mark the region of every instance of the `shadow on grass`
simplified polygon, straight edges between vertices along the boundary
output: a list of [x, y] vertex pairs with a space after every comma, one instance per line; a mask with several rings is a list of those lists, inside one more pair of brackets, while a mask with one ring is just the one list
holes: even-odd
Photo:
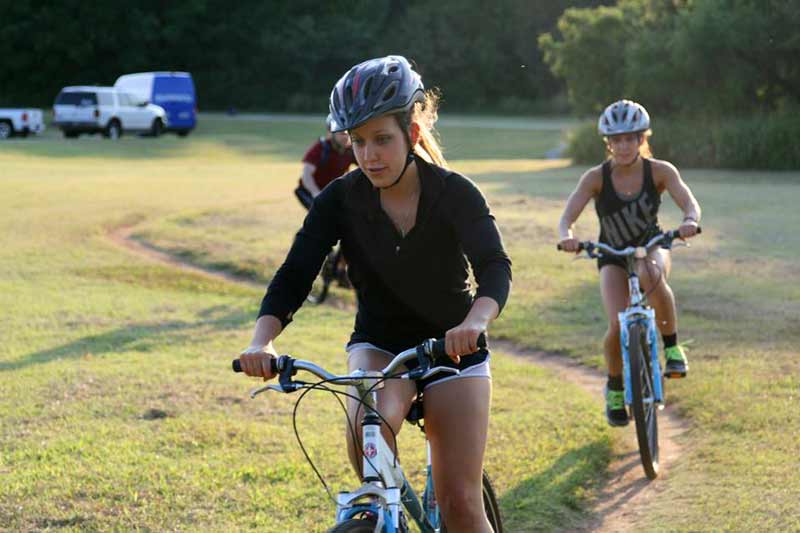
[[126, 351], [151, 352], [162, 347], [166, 344], [179, 344], [189, 342], [196, 334], [197, 329], [220, 331], [240, 329], [253, 322], [253, 313], [215, 306], [198, 313], [205, 318], [196, 322], [174, 321], [163, 322], [155, 324], [141, 323], [118, 328], [108, 332], [96, 335], [90, 335], [54, 348], [30, 353], [16, 361], [0, 362], [0, 372], [11, 371], [60, 359], [79, 358], [89, 354], [93, 356]]
[[611, 443], [606, 439], [599, 439], [580, 448], [572, 450], [562, 455], [545, 471], [520, 483], [506, 492], [500, 499], [500, 506], [503, 511], [505, 529], [509, 531], [539, 531], [568, 530], [586, 522], [587, 516], [584, 507], [586, 503], [584, 494], [587, 488], [593, 486], [604, 473], [611, 457]]

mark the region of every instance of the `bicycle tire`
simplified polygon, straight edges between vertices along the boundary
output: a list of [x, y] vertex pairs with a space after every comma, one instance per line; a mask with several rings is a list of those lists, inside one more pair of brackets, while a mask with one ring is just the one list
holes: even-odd
[[[649, 344], [646, 338], [646, 332], [639, 323], [632, 323], [628, 331], [632, 402], [631, 408], [633, 412], [640, 455], [645, 474], [651, 480], [658, 476], [659, 464], [658, 431], [657, 418], [657, 405], [654, 400], [652, 371]], [[650, 402], [645, 402], [645, 398], [650, 398]]]
[[376, 525], [375, 521], [360, 519], [349, 519], [334, 526], [328, 530], [328, 533], [374, 533]]
[[[494, 533], [503, 533], [502, 519], [494, 488], [488, 475], [484, 470], [482, 478], [482, 483], [483, 501], [485, 513]], [[444, 523], [439, 531], [446, 533], [447, 529]]]

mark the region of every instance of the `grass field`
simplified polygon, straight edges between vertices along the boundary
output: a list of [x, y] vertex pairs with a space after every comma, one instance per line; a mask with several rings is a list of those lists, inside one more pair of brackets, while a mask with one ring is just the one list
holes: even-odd
[[[112, 227], [135, 224], [134, 237], [199, 264], [236, 271], [265, 282], [284, 254], [303, 213], [291, 195], [303, 149], [318, 132], [307, 122], [232, 121], [214, 117], [188, 138], [63, 141], [55, 135], [0, 144], [0, 303], [6, 311], [0, 319], [0, 475], [0, 524], [12, 530], [200, 529], [211, 530], [321, 531], [331, 516], [331, 504], [291, 438], [292, 398], [268, 394], [250, 402], [245, 392], [252, 383], [227, 371], [230, 358], [247, 343], [261, 292], [160, 266], [115, 247], [106, 236]], [[800, 483], [794, 474], [800, 438], [798, 342], [800, 338], [800, 270], [792, 252], [798, 247], [800, 173], [683, 171], [704, 209], [704, 232], [691, 249], [677, 249], [672, 284], [679, 302], [682, 340], [690, 339], [692, 378], [668, 385], [668, 400], [688, 419], [691, 430], [680, 438], [686, 453], [650, 510], [644, 531], [789, 530], [800, 528]], [[476, 180], [490, 200], [514, 263], [513, 297], [492, 333], [526, 346], [560, 352], [598, 366], [603, 323], [594, 265], [554, 252], [555, 227], [562, 203], [582, 170], [563, 161], [539, 159], [559, 142], [558, 130], [476, 129], [455, 125], [441, 129], [451, 166]], [[523, 361], [498, 352], [493, 359], [494, 399], [487, 468], [495, 480], [509, 531], [568, 529], [584, 518], [586, 503], [615, 449], [618, 434], [605, 427], [600, 401]], [[330, 306], [304, 309], [280, 340], [278, 348], [341, 370], [352, 313]], [[336, 490], [353, 482], [340, 448], [342, 429], [335, 401], [320, 395], [302, 408], [300, 434]], [[400, 448], [406, 469], [418, 480], [422, 463], [421, 437], [408, 425], [401, 435]], [[595, 236], [594, 215], [589, 209], [578, 223], [581, 236]], [[666, 227], [680, 220], [675, 208], [664, 209]]]

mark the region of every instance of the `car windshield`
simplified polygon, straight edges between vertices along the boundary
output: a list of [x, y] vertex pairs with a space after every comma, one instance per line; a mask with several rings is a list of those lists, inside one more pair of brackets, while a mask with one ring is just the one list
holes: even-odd
[[61, 92], [58, 96], [55, 103], [57, 105], [67, 105], [86, 106], [97, 105], [97, 94], [90, 92]]

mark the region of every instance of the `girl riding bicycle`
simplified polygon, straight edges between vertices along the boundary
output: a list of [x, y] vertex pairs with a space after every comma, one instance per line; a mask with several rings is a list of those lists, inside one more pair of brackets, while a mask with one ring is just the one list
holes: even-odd
[[[447, 169], [433, 132], [438, 100], [436, 93], [425, 91], [420, 77], [402, 56], [389, 56], [363, 62], [350, 69], [336, 84], [329, 99], [334, 131], [348, 131], [359, 168], [328, 185], [316, 198], [285, 261], [275, 275], [264, 297], [251, 344], [239, 357], [246, 374], [271, 379], [270, 360], [276, 353], [273, 342], [305, 299], [326, 254], [338, 240], [348, 260], [350, 277], [359, 299], [353, 334], [347, 346], [349, 369], [382, 369], [397, 353], [430, 337], [445, 337], [449, 365], [461, 369], [458, 376], [435, 377], [419, 386], [424, 389], [425, 429], [431, 446], [434, 486], [445, 523], [450, 531], [491, 532], [482, 505], [482, 465], [487, 436], [491, 388], [488, 351], [477, 348], [478, 337], [503, 308], [510, 288], [511, 266], [493, 217], [480, 190], [469, 179]], [[416, 384], [405, 380], [389, 380], [379, 392], [378, 409], [396, 434], [418, 392]], [[360, 446], [348, 437], [348, 450], [356, 472], [361, 468]], [[470, 292], [468, 268], [471, 264], [477, 284], [475, 297]], [[359, 410], [356, 401], [349, 401], [348, 414], [353, 420]], [[389, 428], [382, 428], [387, 442], [393, 442]]]
[[[692, 238], [697, 232], [701, 212], [699, 204], [675, 167], [669, 162], [652, 158], [648, 142], [651, 133], [649, 116], [643, 105], [627, 100], [621, 100], [608, 106], [599, 118], [598, 128], [605, 141], [609, 157], [605, 162], [586, 171], [569, 197], [559, 224], [560, 247], [563, 251], [577, 253], [579, 240], [574, 237], [572, 227], [589, 201], [593, 199], [601, 228], [599, 242], [618, 248], [641, 245], [662, 231], [657, 219], [662, 193], [666, 190], [683, 213], [683, 219], [679, 229], [681, 238]], [[608, 370], [606, 393], [606, 415], [610, 426], [625, 426], [628, 422], [624, 399], [618, 313], [626, 307], [628, 300], [627, 272], [624, 258], [606, 255], [598, 259], [601, 294], [608, 321], [608, 329], [604, 339], [604, 352]], [[667, 282], [671, 267], [671, 256], [668, 250], [656, 248], [639, 265], [638, 273], [642, 287], [655, 311], [658, 325], [664, 344], [666, 360], [666, 374], [683, 377], [689, 370], [684, 350], [677, 342], [677, 321], [674, 295]]]

